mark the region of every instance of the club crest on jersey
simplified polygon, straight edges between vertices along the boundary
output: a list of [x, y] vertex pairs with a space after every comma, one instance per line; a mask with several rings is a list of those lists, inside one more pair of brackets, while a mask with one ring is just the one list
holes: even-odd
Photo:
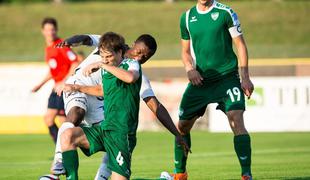
[[219, 16], [219, 12], [215, 12], [211, 14], [211, 18], [215, 21], [217, 20]]
[[192, 16], [190, 20], [190, 22], [196, 22], [197, 20], [196, 16]]

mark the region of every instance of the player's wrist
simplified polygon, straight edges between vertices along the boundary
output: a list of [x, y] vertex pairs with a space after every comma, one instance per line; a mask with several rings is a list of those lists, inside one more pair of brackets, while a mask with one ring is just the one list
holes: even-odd
[[190, 71], [194, 70], [193, 66], [185, 66], [185, 69], [187, 73]]

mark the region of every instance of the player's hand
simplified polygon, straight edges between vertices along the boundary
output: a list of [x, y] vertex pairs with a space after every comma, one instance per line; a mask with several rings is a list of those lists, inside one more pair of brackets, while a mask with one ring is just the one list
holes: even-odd
[[58, 96], [61, 96], [64, 88], [64, 83], [62, 82], [58, 82], [60, 83], [56, 83], [54, 87], [54, 90]]
[[55, 48], [59, 48], [68, 47], [72, 46], [66, 41], [62, 41], [62, 42], [55, 45]]
[[193, 70], [189, 70], [187, 73], [188, 78], [191, 83], [195, 86], [201, 86], [203, 84], [202, 80], [203, 82], [203, 78], [200, 74], [196, 69], [191, 69]]
[[79, 91], [78, 85], [74, 84], [65, 84], [63, 90], [63, 92], [70, 94], [69, 95], [75, 92]]
[[39, 89], [40, 91], [40, 88], [43, 86], [40, 85], [38, 85], [34, 87], [31, 91], [32, 93], [36, 93]]
[[246, 79], [242, 79], [241, 83], [241, 87], [244, 93], [248, 98], [249, 100], [254, 90], [254, 86], [250, 79], [248, 78], [244, 78]]
[[176, 136], [176, 140], [177, 144], [182, 146], [183, 148], [184, 154], [187, 158], [188, 153], [192, 153], [187, 143], [186, 143], [181, 135], [177, 135], [179, 136]]
[[89, 76], [94, 72], [95, 72], [100, 69], [101, 65], [101, 62], [99, 62], [91, 64], [84, 68], [83, 73], [83, 75], [87, 77], [88, 76]]

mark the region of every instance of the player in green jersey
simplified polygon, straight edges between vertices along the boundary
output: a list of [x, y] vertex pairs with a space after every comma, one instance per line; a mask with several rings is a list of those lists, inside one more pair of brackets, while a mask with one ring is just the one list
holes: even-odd
[[[242, 169], [242, 179], [252, 179], [251, 168], [251, 148], [250, 137], [244, 125], [243, 114], [245, 110], [245, 101], [243, 93], [249, 98], [254, 89], [254, 87], [249, 77], [248, 68], [248, 56], [246, 44], [243, 38], [239, 20], [236, 13], [229, 7], [213, 0], [198, 0], [197, 5], [185, 12], [181, 17], [180, 22], [182, 49], [182, 59], [190, 82], [184, 92], [180, 106], [178, 127], [181, 133], [184, 137], [189, 145], [191, 144], [190, 131], [197, 118], [203, 115], [208, 104], [211, 103], [218, 103], [217, 109], [222, 110], [227, 116], [232, 130], [234, 134], [234, 147]], [[186, 180], [188, 177], [186, 170], [186, 165], [187, 157], [183, 154], [180, 146], [175, 144], [175, 174], [173, 175], [175, 180]], [[233, 50], [232, 44], [235, 45], [240, 62], [241, 82], [240, 81], [238, 70], [238, 59]]]
[[135, 145], [132, 141], [136, 132], [138, 121], [138, 115], [140, 98], [139, 94], [141, 83], [141, 70], [140, 65], [137, 61], [130, 59], [123, 59], [125, 48], [124, 39], [119, 35], [110, 32], [103, 35], [100, 39], [99, 46], [100, 54], [102, 58], [102, 62], [92, 64], [85, 68], [84, 74], [88, 75], [102, 67], [103, 71], [102, 75], [103, 83], [103, 88], [105, 96], [105, 112], [105, 121], [99, 125], [90, 127], [78, 127], [67, 129], [61, 136], [61, 140], [63, 161], [66, 172], [67, 179], [78, 179], [78, 157], [76, 149], [79, 146], [85, 154], [89, 156], [99, 151], [106, 151], [109, 158], [108, 168], [113, 172], [111, 178], [119, 180], [125, 179], [129, 179], [131, 172], [130, 168], [131, 160], [131, 154]]

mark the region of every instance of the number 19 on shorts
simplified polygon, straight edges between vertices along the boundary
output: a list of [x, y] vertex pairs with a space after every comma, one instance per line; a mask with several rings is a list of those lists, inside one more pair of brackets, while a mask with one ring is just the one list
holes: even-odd
[[230, 96], [231, 102], [240, 101], [241, 98], [241, 94], [242, 96], [240, 89], [238, 87], [234, 87], [232, 88], [227, 90], [226, 94]]

